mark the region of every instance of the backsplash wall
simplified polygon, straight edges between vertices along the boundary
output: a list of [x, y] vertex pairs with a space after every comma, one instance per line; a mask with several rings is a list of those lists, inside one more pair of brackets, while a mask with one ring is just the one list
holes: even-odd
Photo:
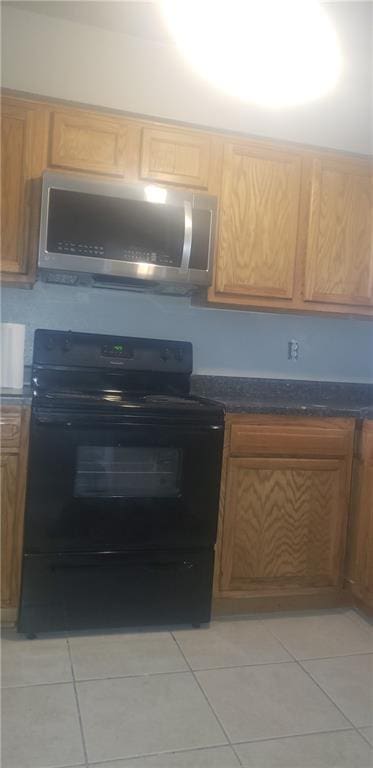
[[[284, 315], [192, 307], [188, 299], [147, 295], [104, 289], [73, 288], [38, 282], [32, 290], [5, 288], [2, 293], [2, 322], [23, 322], [26, 326], [25, 364], [31, 364], [33, 335], [36, 328], [57, 329], [193, 341], [195, 373], [245, 376], [340, 381], [373, 382], [373, 324], [368, 321], [314, 316]], [[299, 360], [290, 362], [287, 357], [288, 342], [292, 338], [299, 342]]]

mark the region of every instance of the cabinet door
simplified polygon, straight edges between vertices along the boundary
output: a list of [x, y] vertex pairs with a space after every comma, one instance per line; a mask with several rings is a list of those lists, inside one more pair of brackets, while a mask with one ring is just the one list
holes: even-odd
[[172, 130], [153, 128], [143, 128], [142, 135], [140, 173], [141, 179], [159, 181], [207, 190], [209, 181], [210, 141], [209, 137], [185, 131]]
[[1, 271], [3, 275], [11, 277], [20, 276], [20, 282], [24, 282], [29, 275], [31, 281], [35, 271], [36, 261], [37, 220], [39, 216], [40, 180], [46, 159], [48, 115], [45, 111], [29, 108], [23, 104], [17, 105], [5, 98], [2, 102], [1, 127], [1, 154], [2, 158], [1, 181], [1, 206], [2, 216]]
[[219, 243], [216, 266], [215, 283], [216, 292], [235, 296], [291, 299], [293, 295], [300, 195], [301, 158], [296, 154], [247, 142], [243, 144], [230, 144], [225, 147], [220, 212]]
[[368, 164], [349, 158], [334, 159], [327, 157], [314, 159], [312, 170], [310, 212], [305, 273], [304, 297], [306, 301], [336, 303], [348, 305], [373, 305], [373, 215], [372, 174]]
[[349, 549], [347, 565], [347, 581], [353, 594], [359, 599], [360, 604], [373, 609], [373, 422], [368, 421], [363, 424], [362, 430], [358, 432], [357, 451], [354, 462], [351, 504], [351, 515], [349, 533]]
[[50, 158], [49, 166], [120, 177], [127, 176], [127, 161], [131, 163], [130, 156], [130, 123], [122, 119], [112, 118], [102, 115], [94, 115], [90, 113], [69, 111], [53, 112]]
[[0, 454], [1, 501], [1, 547], [2, 551], [1, 564], [1, 607], [7, 608], [14, 605], [14, 581], [13, 576], [15, 563], [14, 562], [17, 510], [17, 490], [18, 456], [15, 454]]
[[347, 510], [346, 493], [346, 462], [341, 459], [255, 458], [230, 458], [228, 462], [227, 485], [225, 502], [220, 587], [222, 593], [263, 592], [275, 589], [282, 591], [337, 586], [341, 583]]

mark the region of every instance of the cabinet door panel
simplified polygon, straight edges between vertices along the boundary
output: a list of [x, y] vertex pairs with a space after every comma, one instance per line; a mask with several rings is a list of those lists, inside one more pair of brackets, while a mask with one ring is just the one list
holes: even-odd
[[342, 460], [316, 459], [253, 459], [229, 459], [223, 535], [223, 551], [221, 585], [222, 591], [258, 591], [270, 588], [284, 588], [327, 587], [339, 585], [341, 578], [341, 566], [346, 518], [346, 463]]
[[229, 144], [225, 150], [221, 199], [219, 243], [216, 268], [216, 291], [224, 293], [292, 299], [293, 291], [300, 193], [301, 159], [295, 154], [248, 144], [243, 145]]
[[124, 176], [126, 169], [126, 153], [128, 137], [128, 127], [122, 119], [111, 119], [104, 116], [87, 114], [71, 114], [67, 112], [55, 112], [53, 116], [50, 165], [62, 168], [72, 169], [116, 176]]
[[17, 488], [18, 456], [13, 454], [0, 454], [0, 461], [1, 489], [1, 547], [2, 551], [1, 564], [1, 607], [8, 607], [13, 605], [14, 584], [13, 583], [15, 539], [16, 533], [15, 529], [17, 513]]
[[140, 174], [142, 179], [146, 179], [182, 185], [186, 187], [193, 187], [201, 189], [207, 189], [210, 157], [210, 141], [208, 137], [187, 132], [148, 128], [144, 128], [142, 133], [141, 164]]
[[1, 250], [1, 271], [5, 282], [33, 282], [36, 266], [38, 223], [40, 215], [39, 205], [40, 195], [40, 178], [46, 162], [46, 157], [48, 122], [48, 110], [34, 108], [27, 102], [16, 103], [16, 99], [9, 99], [5, 97], [2, 101], [1, 122], [1, 204], [2, 229]]
[[373, 243], [372, 232], [373, 210], [372, 177], [368, 165], [348, 158], [335, 160], [324, 158], [314, 160], [312, 173], [310, 217], [306, 258], [305, 285], [305, 299], [309, 301], [340, 303], [350, 305], [373, 305]]

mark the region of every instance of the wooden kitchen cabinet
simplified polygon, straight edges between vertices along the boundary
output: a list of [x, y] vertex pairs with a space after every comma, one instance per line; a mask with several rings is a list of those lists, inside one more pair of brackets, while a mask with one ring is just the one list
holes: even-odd
[[219, 295], [230, 296], [233, 303], [246, 303], [257, 297], [284, 299], [284, 309], [293, 297], [297, 246], [302, 161], [299, 154], [279, 147], [247, 142], [225, 144], [220, 207], [220, 220], [215, 269], [215, 290], [217, 300]]
[[146, 180], [190, 187], [203, 190], [207, 190], [209, 186], [209, 176], [211, 145], [211, 140], [208, 134], [169, 128], [143, 127], [142, 132], [140, 166], [140, 178]]
[[108, 176], [127, 178], [132, 178], [136, 161], [136, 142], [138, 138], [138, 133], [135, 124], [122, 118], [80, 110], [66, 109], [52, 112], [49, 162], [48, 167], [65, 170], [72, 170]]
[[311, 170], [309, 225], [305, 260], [304, 299], [309, 302], [324, 302], [330, 304], [342, 304], [348, 306], [373, 305], [373, 193], [372, 174], [368, 163], [348, 157], [335, 157], [327, 155], [313, 159]]
[[373, 421], [366, 421], [357, 430], [356, 434], [351, 505], [351, 517], [349, 531], [349, 540], [347, 566], [347, 586], [361, 608], [366, 608], [373, 613]]
[[2, 102], [1, 125], [1, 156], [2, 160], [1, 171], [1, 269], [3, 282], [28, 286], [33, 283], [35, 278], [37, 254], [38, 222], [40, 211], [41, 174], [46, 165], [46, 159], [48, 136], [48, 112], [34, 104], [5, 98]]
[[1, 499], [1, 620], [7, 622], [12, 622], [16, 619], [19, 596], [21, 571], [23, 527], [26, 481], [29, 428], [29, 408], [21, 406], [1, 406], [0, 411], [1, 437], [0, 464]]
[[325, 596], [332, 601], [342, 590], [353, 447], [354, 421], [347, 419], [328, 419], [259, 415], [227, 416], [216, 565], [215, 598], [246, 599], [246, 610], [250, 610], [250, 599], [257, 606], [289, 605], [287, 598], [300, 598], [307, 607], [310, 597]]

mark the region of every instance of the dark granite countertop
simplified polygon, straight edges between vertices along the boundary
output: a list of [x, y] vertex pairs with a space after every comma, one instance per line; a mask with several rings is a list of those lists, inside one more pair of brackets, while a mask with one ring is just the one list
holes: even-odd
[[25, 384], [21, 390], [18, 390], [10, 388], [0, 388], [0, 399], [3, 405], [27, 405], [31, 404], [32, 394], [32, 390], [30, 384]]
[[267, 379], [220, 376], [194, 375], [192, 379], [192, 393], [221, 402], [228, 413], [268, 413], [280, 415], [295, 415], [335, 417], [350, 417], [358, 419], [373, 419], [373, 384]]
[[[335, 417], [350, 417], [358, 419], [373, 419], [373, 384], [366, 384], [253, 378], [222, 376], [192, 375], [192, 393], [221, 402], [224, 406], [227, 413], [262, 413]], [[26, 383], [22, 390], [17, 390], [4, 388], [0, 389], [0, 398], [4, 405], [27, 405], [31, 403], [32, 391], [30, 384]]]

